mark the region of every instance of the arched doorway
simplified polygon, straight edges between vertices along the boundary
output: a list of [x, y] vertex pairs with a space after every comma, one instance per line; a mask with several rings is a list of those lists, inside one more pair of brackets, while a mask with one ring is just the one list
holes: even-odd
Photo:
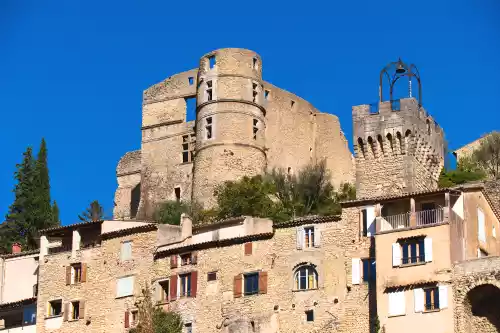
[[465, 333], [500, 333], [500, 288], [492, 284], [482, 284], [469, 290], [464, 300], [465, 316], [465, 322], [468, 327]]

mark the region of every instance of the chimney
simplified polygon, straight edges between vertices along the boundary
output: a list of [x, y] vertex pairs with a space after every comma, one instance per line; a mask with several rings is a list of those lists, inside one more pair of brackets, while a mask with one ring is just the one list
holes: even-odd
[[12, 254], [14, 254], [21, 253], [22, 249], [21, 244], [17, 243], [13, 243], [12, 246]]

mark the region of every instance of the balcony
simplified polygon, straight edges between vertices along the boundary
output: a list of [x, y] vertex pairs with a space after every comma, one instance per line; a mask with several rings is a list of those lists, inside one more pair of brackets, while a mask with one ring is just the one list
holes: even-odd
[[388, 216], [384, 216], [377, 218], [377, 225], [378, 227], [377, 232], [386, 232], [394, 230], [411, 228], [414, 227], [421, 227], [434, 225], [446, 222], [444, 211], [445, 210], [442, 206], [440, 208], [418, 211], [412, 213], [410, 212]]

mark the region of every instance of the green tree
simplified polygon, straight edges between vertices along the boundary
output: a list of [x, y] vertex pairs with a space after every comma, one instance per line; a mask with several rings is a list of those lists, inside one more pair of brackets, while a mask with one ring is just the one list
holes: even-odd
[[79, 220], [83, 222], [91, 222], [100, 221], [104, 219], [104, 212], [102, 207], [98, 201], [96, 200], [95, 200], [91, 202], [89, 207], [80, 215], [78, 215]]
[[473, 152], [473, 158], [477, 163], [491, 178], [496, 179], [500, 179], [500, 132], [493, 132], [482, 139], [480, 147]]
[[33, 213], [36, 225], [41, 229], [53, 227], [59, 225], [59, 219], [53, 216], [53, 211], [54, 209], [51, 204], [50, 186], [50, 182], [48, 166], [48, 153], [45, 139], [42, 139], [36, 161], [34, 163], [33, 187], [34, 191], [33, 195], [34, 197], [34, 211]]
[[56, 225], [60, 225], [59, 210], [58, 206], [56, 201], [54, 201], [54, 203], [52, 207], [52, 219]]
[[136, 301], [135, 305], [138, 309], [138, 325], [134, 328], [130, 329], [130, 333], [182, 333], [183, 329], [183, 323], [179, 314], [175, 312], [166, 312], [161, 309], [154, 306], [149, 288], [147, 288], [142, 290], [142, 296]]

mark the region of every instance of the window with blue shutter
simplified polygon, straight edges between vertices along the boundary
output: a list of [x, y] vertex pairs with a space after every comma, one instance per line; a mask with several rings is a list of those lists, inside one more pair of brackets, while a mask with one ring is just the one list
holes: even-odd
[[259, 290], [259, 283], [258, 285], [259, 279], [259, 275], [256, 271], [256, 273], [249, 273], [244, 275], [244, 293], [245, 295], [249, 295], [258, 294]]

